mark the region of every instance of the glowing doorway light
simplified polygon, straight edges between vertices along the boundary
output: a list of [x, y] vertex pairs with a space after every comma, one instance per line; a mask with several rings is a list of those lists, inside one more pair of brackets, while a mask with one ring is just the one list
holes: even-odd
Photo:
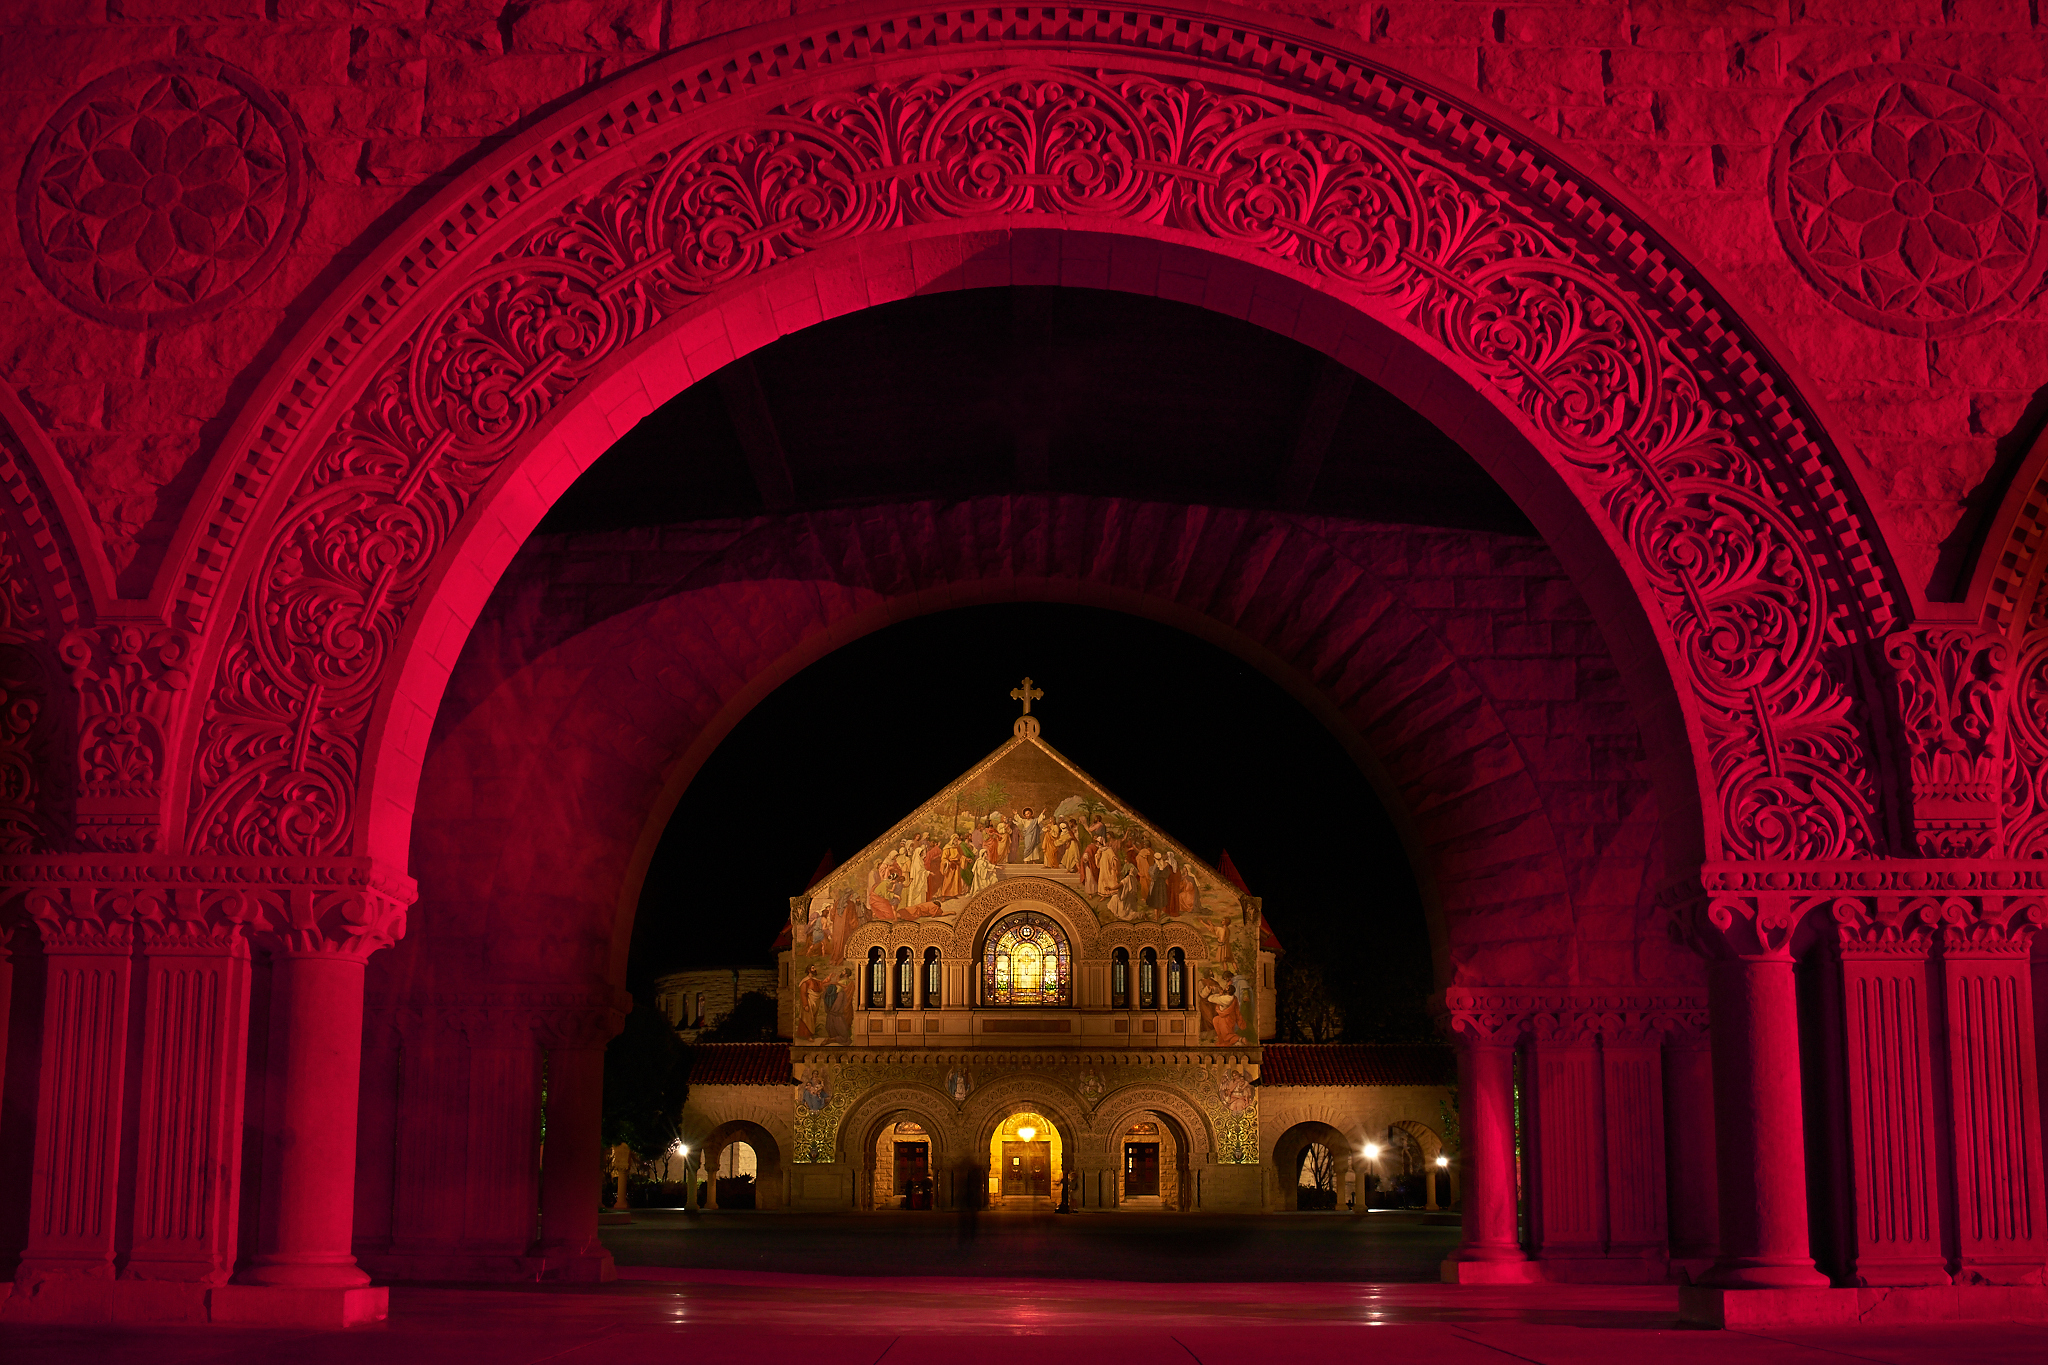
[[1027, 1143], [1033, 1140], [1037, 1131], [1035, 1127], [1028, 1125], [1020, 1127], [1017, 1131], [1019, 1139]]

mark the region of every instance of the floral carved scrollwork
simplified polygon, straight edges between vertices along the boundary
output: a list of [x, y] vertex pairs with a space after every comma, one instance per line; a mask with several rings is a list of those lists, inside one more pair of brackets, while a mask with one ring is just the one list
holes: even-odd
[[180, 696], [190, 685], [191, 636], [180, 630], [121, 625], [71, 631], [59, 642], [58, 651], [79, 697], [77, 756], [79, 783], [77, 818], [79, 840], [88, 848], [105, 851], [154, 852], [160, 811], [161, 782], [167, 764], [169, 737]]
[[1204, 66], [1178, 76], [1033, 65], [922, 74], [793, 100], [718, 132], [678, 119], [649, 136], [668, 140], [474, 267], [455, 296], [396, 341], [304, 468], [233, 625], [203, 727], [192, 795], [196, 846], [230, 853], [310, 855], [344, 848], [353, 826], [365, 731], [403, 625], [451, 532], [484, 485], [581, 380], [623, 346], [719, 289], [840, 239], [928, 224], [985, 221], [1146, 225], [1319, 277], [1326, 289], [1398, 314], [1518, 407], [1639, 559], [1701, 709], [1726, 856], [1756, 859], [1851, 858], [1873, 847], [1875, 794], [1840, 664], [1829, 651], [1830, 584], [1867, 581], [1869, 569], [1822, 562], [1819, 541], [1783, 509], [1786, 480], [1765, 424], [1709, 384], [1677, 295], [1624, 278], [1638, 263], [1559, 230], [1557, 216], [1475, 165], [1467, 148], [1364, 102], [1328, 106], [1229, 89], [1230, 71]]
[[2043, 584], [2022, 621], [2010, 675], [2009, 721], [2004, 734], [2000, 812], [2005, 856], [2021, 859], [2048, 859], [2048, 584]]
[[1946, 627], [1896, 633], [1886, 640], [1886, 658], [1893, 668], [1901, 732], [1908, 750], [1912, 827], [1918, 853], [1928, 857], [1984, 857], [1998, 852], [2009, 646], [2004, 640], [1970, 627]]
[[49, 686], [40, 651], [46, 632], [43, 609], [7, 532], [0, 528], [0, 854], [34, 853], [47, 845], [45, 771], [44, 741], [48, 727]]

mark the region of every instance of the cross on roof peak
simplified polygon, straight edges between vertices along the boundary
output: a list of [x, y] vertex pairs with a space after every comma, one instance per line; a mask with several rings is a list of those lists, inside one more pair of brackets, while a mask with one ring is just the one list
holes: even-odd
[[1032, 700], [1043, 699], [1044, 694], [1042, 690], [1034, 687], [1032, 679], [1026, 675], [1020, 687], [1012, 689], [1009, 694], [1012, 699], [1021, 700], [1023, 704], [1023, 715], [1030, 716]]

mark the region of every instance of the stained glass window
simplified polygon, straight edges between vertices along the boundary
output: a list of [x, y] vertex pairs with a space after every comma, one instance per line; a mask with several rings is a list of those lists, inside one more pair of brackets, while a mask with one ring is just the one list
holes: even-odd
[[1062, 930], [1052, 918], [1036, 912], [1021, 911], [1001, 919], [990, 931], [984, 955], [984, 1004], [995, 1006], [1067, 1006], [1071, 1001], [1070, 947]]

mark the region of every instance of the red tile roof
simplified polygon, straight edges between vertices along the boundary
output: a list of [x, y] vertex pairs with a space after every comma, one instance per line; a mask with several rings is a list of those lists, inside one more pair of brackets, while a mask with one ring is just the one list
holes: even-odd
[[688, 1082], [692, 1085], [791, 1085], [792, 1077], [789, 1043], [753, 1043], [692, 1044]]
[[1259, 1083], [1266, 1086], [1449, 1085], [1456, 1080], [1455, 1054], [1451, 1046], [1430, 1044], [1268, 1044], [1262, 1047]]
[[1261, 951], [1279, 954], [1285, 951], [1273, 931], [1269, 920], [1261, 915]]

